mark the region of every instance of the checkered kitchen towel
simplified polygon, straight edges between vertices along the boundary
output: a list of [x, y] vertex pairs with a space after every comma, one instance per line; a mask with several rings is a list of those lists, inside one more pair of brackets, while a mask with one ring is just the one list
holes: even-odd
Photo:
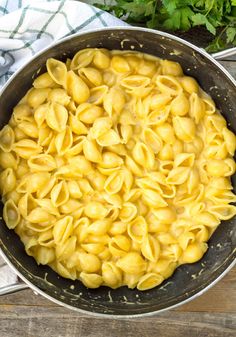
[[49, 45], [60, 38], [82, 31], [94, 28], [110, 26], [121, 26], [126, 24], [122, 21], [107, 13], [87, 4], [77, 1], [69, 1], [63, 0], [59, 1], [51, 0], [44, 1], [40, 0], [0, 0], [0, 85], [1, 87], [13, 73], [17, 69], [29, 60], [36, 52]]
[[[110, 26], [120, 26], [127, 24], [109, 14], [94, 7], [78, 1], [69, 1], [63, 0], [59, 1], [49, 0], [45, 1], [39, 0], [0, 0], [0, 88], [18, 68], [27, 62], [35, 53], [48, 46], [60, 38], [82, 31], [94, 28]], [[4, 263], [0, 257], [0, 288], [9, 284], [15, 283], [17, 279], [15, 275]]]

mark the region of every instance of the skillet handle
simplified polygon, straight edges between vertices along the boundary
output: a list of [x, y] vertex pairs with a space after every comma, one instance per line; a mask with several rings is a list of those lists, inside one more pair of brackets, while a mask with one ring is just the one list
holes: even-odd
[[0, 296], [13, 293], [24, 289], [28, 288], [27, 284], [22, 281], [8, 266], [3, 259], [2, 260], [0, 255]]
[[17, 292], [21, 290], [27, 289], [28, 288], [27, 284], [21, 281], [10, 285], [6, 285], [6, 286], [0, 288], [0, 296]]
[[235, 55], [236, 57], [236, 47], [232, 47], [234, 48], [225, 49], [227, 50], [222, 50], [222, 51], [211, 54], [216, 60], [222, 60], [227, 57], [228, 57]]

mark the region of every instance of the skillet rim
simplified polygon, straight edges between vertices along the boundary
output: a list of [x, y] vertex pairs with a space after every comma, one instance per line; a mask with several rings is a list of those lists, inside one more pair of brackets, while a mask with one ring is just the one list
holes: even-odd
[[[54, 42], [48, 46], [33, 55], [31, 59], [20, 67], [8, 80], [0, 90], [0, 98], [8, 86], [29, 63], [49, 50], [62, 43], [71, 39], [93, 33], [97, 33], [105, 31], [140, 31], [161, 36], [170, 40], [174, 40], [192, 49], [205, 57], [212, 63], [216, 65], [220, 71], [224, 73], [232, 83], [236, 90], [236, 81], [230, 73], [216, 60], [209, 54], [206, 51], [183, 39], [171, 34], [157, 30], [139, 27], [119, 26], [111, 26], [95, 29], [90, 29], [67, 36]], [[79, 313], [90, 315], [94, 317], [108, 318], [112, 319], [116, 318], [123, 319], [139, 317], [149, 317], [162, 312], [179, 307], [179, 306], [189, 302], [195, 298], [203, 294], [223, 278], [236, 264], [236, 247], [232, 253], [234, 256], [233, 260], [221, 274], [204, 288], [193, 295], [175, 304], [162, 309], [152, 311], [147, 313], [124, 315], [117, 314], [101, 313], [93, 312], [85, 310], [72, 306], [49, 295], [44, 291], [39, 288], [26, 278], [21, 273], [14, 265], [0, 247], [0, 254], [13, 271], [37, 294], [39, 294], [53, 302], [59, 305], [75, 311]]]

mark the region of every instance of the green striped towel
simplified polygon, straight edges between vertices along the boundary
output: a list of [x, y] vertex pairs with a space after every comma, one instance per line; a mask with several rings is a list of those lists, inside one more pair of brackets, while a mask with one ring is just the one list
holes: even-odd
[[73, 34], [77, 32], [100, 27], [113, 26], [118, 26], [127, 25], [122, 21], [107, 13], [87, 4], [77, 1], [71, 1], [63, 0], [59, 1], [51, 0], [0, 0], [0, 86], [2, 86], [15, 71], [29, 60], [35, 53], [48, 46], [60, 38]]

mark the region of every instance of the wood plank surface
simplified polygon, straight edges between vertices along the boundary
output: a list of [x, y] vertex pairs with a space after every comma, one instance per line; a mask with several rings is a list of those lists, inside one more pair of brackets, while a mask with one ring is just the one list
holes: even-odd
[[[74, 312], [59, 306], [34, 293], [30, 289], [9, 295], [0, 296], [0, 337], [101, 337], [153, 337], [157, 336], [164, 337], [236, 337], [236, 268], [234, 268], [219, 282], [206, 293], [192, 301], [174, 310], [171, 310], [151, 317], [127, 319], [111, 319], [97, 318], [87, 315]], [[236, 79], [236, 62], [228, 61], [222, 63], [231, 73]], [[0, 266], [2, 262], [0, 259]]]

